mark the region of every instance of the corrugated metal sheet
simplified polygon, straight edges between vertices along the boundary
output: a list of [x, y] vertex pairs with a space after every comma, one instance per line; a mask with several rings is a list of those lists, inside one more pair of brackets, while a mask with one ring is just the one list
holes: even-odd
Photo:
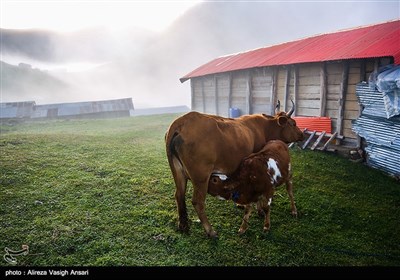
[[367, 144], [365, 151], [367, 155], [367, 164], [372, 167], [380, 169], [399, 178], [400, 176], [400, 117], [394, 117], [387, 119], [382, 93], [376, 90], [371, 89], [367, 83], [359, 83], [356, 88], [356, 93], [360, 103], [362, 104], [364, 108], [361, 115], [353, 124], [353, 131], [366, 140]]
[[180, 81], [183, 82], [191, 78], [218, 73], [251, 68], [312, 62], [328, 61], [360, 58], [393, 57], [395, 64], [400, 64], [400, 20], [396, 20], [380, 24], [327, 34], [321, 35], [281, 44], [217, 58], [203, 65], [181, 78]]
[[293, 118], [296, 122], [297, 126], [301, 129], [305, 129], [306, 128], [310, 131], [314, 131], [321, 132], [325, 131], [327, 133], [332, 133], [331, 120], [331, 118], [327, 117], [293, 117]]

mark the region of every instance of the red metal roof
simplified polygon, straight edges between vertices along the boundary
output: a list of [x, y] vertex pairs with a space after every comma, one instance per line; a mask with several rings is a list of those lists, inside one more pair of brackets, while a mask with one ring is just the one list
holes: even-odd
[[281, 44], [229, 55], [217, 58], [203, 65], [179, 79], [183, 82], [191, 78], [218, 73], [251, 68], [268, 66], [327, 61], [360, 58], [393, 57], [395, 64], [400, 64], [400, 19], [379, 24], [326, 34], [316, 36]]

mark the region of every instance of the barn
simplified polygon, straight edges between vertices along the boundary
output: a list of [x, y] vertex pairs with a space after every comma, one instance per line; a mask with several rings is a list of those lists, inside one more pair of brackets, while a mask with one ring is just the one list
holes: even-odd
[[132, 98], [124, 98], [120, 99], [81, 102], [63, 103], [38, 105], [33, 101], [0, 103], [0, 120], [8, 120], [29, 119], [33, 120], [50, 119], [71, 119], [94, 118], [103, 118], [124, 117], [133, 116], [134, 108]]
[[82, 102], [64, 103], [54, 104], [36, 105], [31, 116], [32, 119], [51, 118], [66, 118], [70, 119], [75, 118], [103, 118], [124, 117], [131, 116], [134, 110], [132, 98], [124, 98], [122, 99], [107, 100]]
[[34, 109], [36, 104], [35, 101], [24, 101], [20, 102], [8, 102], [0, 103], [0, 120], [21, 119], [31, 118], [30, 117]]
[[241, 114], [249, 114], [260, 113], [273, 114], [277, 100], [281, 101], [281, 110], [289, 110], [291, 105], [290, 100], [294, 101], [296, 105], [295, 117], [318, 117], [330, 120], [332, 132], [337, 135], [337, 139], [342, 139], [338, 144], [349, 146], [359, 146], [360, 140], [352, 129], [352, 122], [358, 118], [362, 109], [358, 101], [356, 93], [356, 85], [363, 81], [367, 81], [371, 73], [382, 66], [393, 64], [400, 64], [400, 19], [387, 22], [319, 35], [298, 40], [224, 56], [216, 58], [180, 78], [181, 83], [190, 80], [191, 87], [191, 109], [197, 111], [225, 116], [237, 116]]

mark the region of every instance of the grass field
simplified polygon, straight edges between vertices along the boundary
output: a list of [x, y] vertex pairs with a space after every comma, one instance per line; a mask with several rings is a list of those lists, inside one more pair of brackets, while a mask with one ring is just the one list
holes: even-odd
[[[192, 187], [188, 191], [187, 201], [191, 227], [189, 235], [177, 231], [177, 214], [174, 197], [174, 185], [165, 154], [164, 134], [168, 126], [177, 115], [159, 115], [105, 120], [71, 120], [25, 123], [12, 126], [2, 125], [0, 142], [0, 249], [20, 250], [23, 244], [29, 245], [29, 255], [16, 257], [19, 265], [29, 266], [400, 266], [400, 184], [379, 171], [349, 161], [336, 155], [294, 148], [291, 152], [294, 172], [294, 193], [299, 215], [297, 219], [291, 217], [289, 201], [284, 186], [277, 192], [272, 205], [270, 233], [262, 233], [263, 220], [254, 213], [250, 219], [250, 228], [242, 237], [237, 234], [243, 211], [235, 207], [231, 201], [223, 201], [211, 196], [207, 196], [206, 209], [210, 220], [220, 237], [215, 240], [208, 239], [190, 202]], [[2, 258], [0, 266], [8, 265]]]

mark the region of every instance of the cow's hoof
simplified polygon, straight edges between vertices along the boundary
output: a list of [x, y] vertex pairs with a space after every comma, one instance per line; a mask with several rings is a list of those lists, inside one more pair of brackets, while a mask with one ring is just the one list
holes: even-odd
[[212, 230], [208, 233], [207, 232], [208, 237], [213, 239], [217, 239], [218, 237], [218, 235], [216, 231]]
[[297, 211], [292, 211], [291, 214], [295, 219], [296, 217], [297, 219], [298, 215]]
[[238, 234], [241, 235], [245, 233], [247, 229], [241, 228], [238, 230]]
[[244, 209], [246, 207], [244, 205], [235, 203], [235, 206], [240, 209]]
[[266, 227], [264, 225], [263, 232], [265, 233], [269, 232], [270, 228], [270, 226]]
[[179, 223], [178, 227], [179, 231], [183, 232], [184, 233], [188, 233], [189, 231], [189, 227], [187, 223], [186, 224], [180, 223]]

